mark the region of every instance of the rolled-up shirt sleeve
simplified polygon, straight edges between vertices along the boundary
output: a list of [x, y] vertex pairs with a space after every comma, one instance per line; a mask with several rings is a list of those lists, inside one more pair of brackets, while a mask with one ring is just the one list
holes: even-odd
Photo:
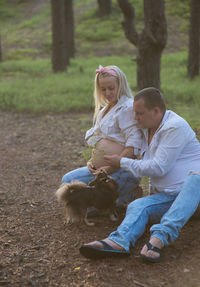
[[87, 132], [86, 130], [85, 138], [86, 142], [94, 133], [94, 127], [90, 128]]
[[134, 119], [134, 114], [132, 105], [127, 107], [123, 107], [122, 111], [119, 113], [118, 118], [118, 122], [120, 130], [122, 135], [125, 140], [125, 146], [128, 147], [133, 147], [139, 149], [141, 148], [141, 143], [142, 139], [141, 137], [141, 133], [137, 126], [137, 122]]
[[98, 115], [97, 118], [95, 125], [86, 132], [85, 136], [85, 140], [89, 146], [95, 146], [96, 143], [102, 138], [102, 134], [100, 126], [100, 120], [102, 116], [102, 110], [101, 110]]
[[174, 166], [177, 159], [180, 155], [185, 145], [189, 139], [187, 138], [185, 133], [184, 133], [183, 129], [179, 128], [171, 128], [166, 132], [165, 130], [160, 136], [160, 140], [158, 144], [151, 147], [156, 150], [152, 152], [152, 158], [139, 160], [134, 160], [126, 158], [121, 158], [120, 163], [121, 168], [130, 172], [136, 177], [149, 176], [163, 176]]

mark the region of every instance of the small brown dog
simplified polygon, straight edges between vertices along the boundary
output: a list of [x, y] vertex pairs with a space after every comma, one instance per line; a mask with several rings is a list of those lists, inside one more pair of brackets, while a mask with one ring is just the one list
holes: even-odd
[[116, 201], [119, 195], [117, 191], [118, 185], [115, 180], [110, 177], [104, 170], [100, 170], [100, 172], [95, 175], [95, 179], [91, 181], [88, 185], [82, 182], [76, 181], [69, 183], [63, 183], [60, 187], [56, 192], [56, 196], [59, 201], [64, 201], [66, 214], [67, 223], [75, 223], [84, 221], [86, 225], [90, 226], [94, 226], [94, 223], [87, 221], [87, 208], [92, 207], [96, 208], [100, 210], [108, 210], [110, 215], [110, 220], [116, 220], [114, 212], [116, 205]]

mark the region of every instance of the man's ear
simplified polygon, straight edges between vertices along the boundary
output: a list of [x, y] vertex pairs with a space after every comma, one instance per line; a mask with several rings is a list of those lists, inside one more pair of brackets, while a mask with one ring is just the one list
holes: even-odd
[[161, 111], [159, 107], [157, 106], [155, 107], [154, 108], [155, 115], [161, 114], [160, 113]]

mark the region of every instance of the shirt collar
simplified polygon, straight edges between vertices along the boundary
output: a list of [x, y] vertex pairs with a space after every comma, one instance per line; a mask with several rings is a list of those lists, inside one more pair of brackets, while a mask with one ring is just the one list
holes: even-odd
[[[167, 120], [169, 116], [171, 111], [167, 110], [166, 110], [162, 120], [157, 130], [156, 129], [156, 134], [157, 132], [161, 127], [162, 129], [162, 127]], [[146, 137], [148, 134], [148, 129], [146, 128], [140, 128], [140, 129], [143, 133]]]
[[[132, 99], [126, 96], [121, 96], [114, 107], [112, 109], [112, 113], [114, 110], [114, 112], [122, 107], [126, 101], [130, 100]], [[107, 106], [108, 105], [104, 106], [101, 110], [101, 114], [103, 114]]]
[[132, 98], [130, 98], [126, 96], [121, 96], [118, 101], [114, 108], [119, 108], [124, 105], [125, 102], [131, 99]]

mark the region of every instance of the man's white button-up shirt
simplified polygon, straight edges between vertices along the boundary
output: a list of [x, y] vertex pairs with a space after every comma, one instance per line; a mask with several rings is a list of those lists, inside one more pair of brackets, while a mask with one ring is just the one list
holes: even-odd
[[150, 176], [150, 188], [152, 193], [155, 189], [161, 192], [166, 192], [173, 194], [180, 192], [183, 183], [187, 175], [191, 171], [200, 171], [200, 144], [194, 132], [186, 121], [175, 113], [167, 110], [160, 125], [152, 139], [150, 145], [148, 145], [148, 129], [141, 129], [143, 134], [141, 154], [144, 157], [140, 160], [134, 160], [126, 158], [121, 158], [120, 167], [132, 173], [135, 177]]

